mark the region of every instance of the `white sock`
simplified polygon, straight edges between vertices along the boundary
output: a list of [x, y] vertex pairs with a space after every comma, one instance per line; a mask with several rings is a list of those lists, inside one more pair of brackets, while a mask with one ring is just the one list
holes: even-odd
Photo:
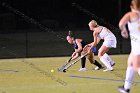
[[107, 61], [108, 59], [111, 63], [111, 65], [115, 63], [107, 53], [106, 52], [103, 56], [107, 58]]
[[127, 67], [126, 73], [126, 77], [124, 85], [125, 90], [126, 89], [130, 89], [131, 87], [133, 78], [135, 73], [133, 67], [131, 66], [132, 67]]
[[104, 56], [100, 57], [101, 62], [108, 68], [112, 68], [109, 61], [110, 60], [106, 60], [108, 59]]

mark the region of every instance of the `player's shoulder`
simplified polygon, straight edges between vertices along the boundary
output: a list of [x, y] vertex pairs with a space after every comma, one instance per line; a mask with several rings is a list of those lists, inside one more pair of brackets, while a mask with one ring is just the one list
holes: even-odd
[[131, 11], [127, 13], [129, 14], [127, 15], [139, 15], [140, 13], [138, 12]]
[[99, 33], [99, 31], [97, 30], [93, 32], [93, 36], [96, 37]]
[[133, 21], [137, 20], [140, 16], [140, 12], [131, 12], [129, 13], [130, 17], [130, 20]]
[[96, 34], [100, 33], [103, 28], [103, 26], [98, 26], [95, 31], [95, 35]]
[[81, 42], [83, 40], [79, 38], [78, 38], [74, 40], [77, 42], [75, 43]]
[[140, 14], [139, 12], [129, 11], [131, 12], [128, 12], [124, 15], [132, 17], [135, 16], [139, 16]]
[[134, 14], [134, 12], [130, 11], [126, 13], [125, 12], [124, 17], [128, 17]]

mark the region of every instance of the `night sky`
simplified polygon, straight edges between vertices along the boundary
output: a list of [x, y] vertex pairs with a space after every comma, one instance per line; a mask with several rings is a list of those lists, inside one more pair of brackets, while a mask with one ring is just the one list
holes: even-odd
[[[58, 22], [60, 28], [61, 27], [69, 26], [76, 27], [86, 27], [88, 23], [91, 19], [94, 19], [94, 16], [88, 14], [81, 11], [75, 7], [72, 6], [72, 2], [73, 3], [80, 5], [82, 8], [86, 9], [99, 18], [97, 21], [101, 19], [105, 20], [105, 22], [108, 22], [113, 25], [116, 26], [118, 25], [118, 22], [120, 18], [125, 12], [129, 11], [129, 8], [130, 0], [121, 0], [119, 5], [119, 0], [1, 0], [1, 5], [2, 3], [2, 2], [6, 2], [13, 7], [26, 15], [37, 20], [38, 21], [43, 23], [47, 22], [44, 20], [50, 20]], [[1, 16], [6, 13], [10, 13], [15, 14], [13, 13], [7, 9], [1, 6], [0, 7], [0, 14]], [[18, 18], [15, 20], [19, 20], [21, 21], [22, 19]], [[104, 24], [104, 22], [100, 23], [103, 24]]]

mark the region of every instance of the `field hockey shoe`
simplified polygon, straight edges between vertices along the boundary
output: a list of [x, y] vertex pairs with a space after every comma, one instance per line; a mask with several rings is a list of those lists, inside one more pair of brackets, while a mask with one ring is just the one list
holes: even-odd
[[110, 63], [112, 67], [115, 66], [115, 62], [113, 61], [111, 62]]
[[125, 89], [124, 86], [119, 86], [118, 89], [119, 92], [122, 93], [130, 93], [130, 89]]
[[86, 68], [81, 68], [77, 71], [86, 71]]
[[95, 70], [99, 70], [105, 68], [103, 67], [98, 67], [98, 66], [93, 69]]
[[103, 72], [112, 71], [113, 71], [113, 68], [111, 67], [109, 68], [108, 68], [104, 70], [103, 71]]

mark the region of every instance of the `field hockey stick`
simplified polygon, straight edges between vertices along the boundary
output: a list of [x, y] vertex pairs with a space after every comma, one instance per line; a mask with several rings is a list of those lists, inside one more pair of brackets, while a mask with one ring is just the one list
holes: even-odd
[[62, 72], [66, 72], [66, 70], [75, 64], [81, 59], [87, 55], [89, 53], [87, 53], [83, 55], [78, 58], [77, 60], [70, 64], [62, 70], [64, 71]]
[[63, 64], [64, 65], [59, 68], [58, 67], [58, 71], [62, 72], [67, 64], [71, 61], [72, 57], [70, 57], [69, 60], [68, 60]]

